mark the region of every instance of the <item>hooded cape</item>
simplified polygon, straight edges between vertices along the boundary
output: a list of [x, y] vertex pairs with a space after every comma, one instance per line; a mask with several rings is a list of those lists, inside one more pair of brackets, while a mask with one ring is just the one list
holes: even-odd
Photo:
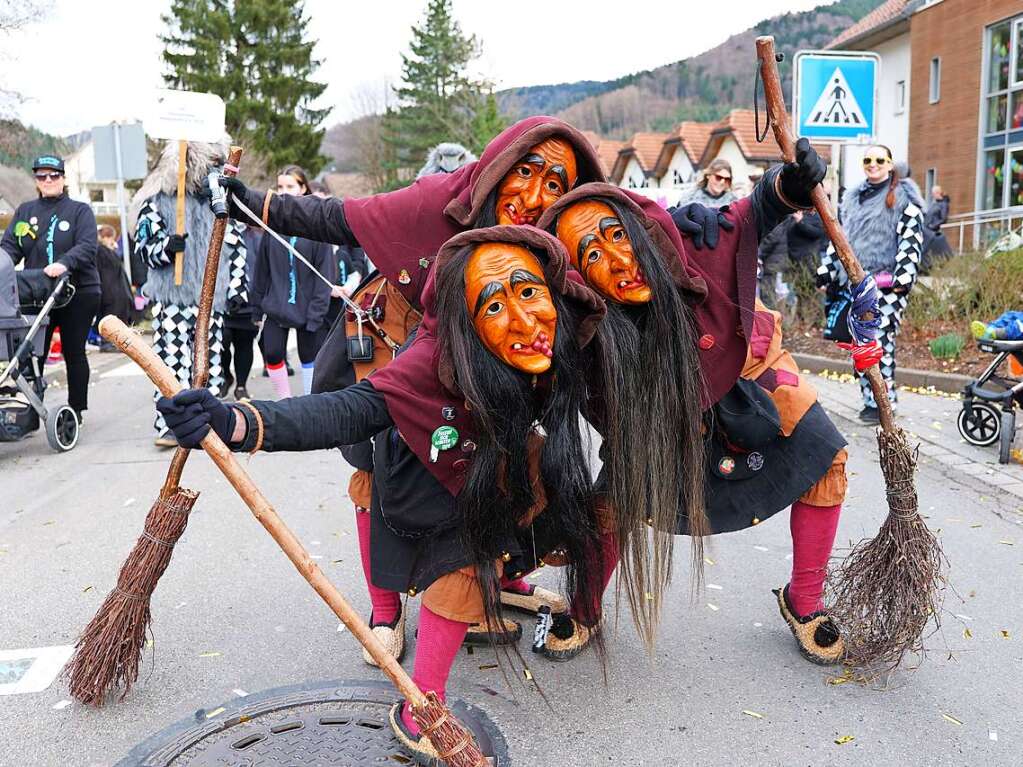
[[594, 148], [583, 134], [563, 121], [547, 116], [534, 116], [520, 121], [501, 132], [487, 145], [480, 158], [449, 174], [435, 174], [422, 177], [404, 189], [363, 198], [351, 198], [344, 201], [345, 220], [355, 237], [379, 271], [400, 290], [411, 303], [420, 305], [430, 266], [441, 246], [454, 235], [472, 226], [486, 198], [504, 176], [526, 153], [529, 148], [549, 138], [563, 138], [575, 149], [578, 171], [578, 183], [605, 180]]
[[[414, 341], [394, 362], [368, 376], [374, 388], [384, 396], [389, 414], [407, 444], [433, 475], [454, 496], [463, 488], [475, 444], [473, 420], [455, 380], [455, 372], [451, 359], [441, 353], [437, 337], [436, 276], [440, 266], [467, 245], [495, 242], [523, 245], [540, 255], [547, 285], [580, 311], [579, 323], [575, 329], [577, 342], [581, 348], [591, 340], [606, 308], [602, 299], [594, 291], [568, 277], [569, 264], [567, 254], [559, 240], [531, 226], [497, 226], [464, 232], [452, 238], [441, 247], [423, 291], [424, 317]], [[459, 434], [456, 447], [436, 453], [436, 461], [431, 461], [431, 436], [441, 426], [453, 426]], [[556, 371], [556, 358], [553, 367], [541, 379]], [[559, 317], [559, 333], [565, 328]]]
[[697, 326], [699, 354], [705, 391], [703, 405], [704, 409], [717, 402], [736, 382], [744, 365], [753, 327], [757, 261], [757, 236], [750, 197], [744, 198], [721, 210], [734, 225], [732, 232], [721, 229], [717, 248], [687, 253], [681, 236], [670, 215], [653, 200], [606, 183], [588, 183], [574, 189], [562, 197], [544, 213], [536, 225], [546, 230], [568, 206], [583, 199], [604, 198], [612, 200], [636, 215], [646, 230], [687, 302], [693, 307]]

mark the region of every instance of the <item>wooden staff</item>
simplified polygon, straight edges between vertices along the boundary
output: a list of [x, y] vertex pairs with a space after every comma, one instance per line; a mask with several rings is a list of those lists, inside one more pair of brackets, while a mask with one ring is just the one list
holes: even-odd
[[[212, 428], [200, 443], [260, 523], [277, 543], [299, 572], [369, 653], [410, 704], [419, 723], [422, 711], [429, 711], [438, 704], [437, 697], [423, 693], [339, 591], [326, 577], [300, 541], [287, 526]], [[164, 396], [172, 397], [184, 388], [171, 371], [150, 347], [116, 317], [111, 315], [100, 321], [99, 328], [102, 335], [138, 364]], [[449, 765], [487, 765], [485, 759], [468, 732], [464, 731], [454, 743], [444, 743]], [[445, 739], [439, 730], [434, 730], [430, 740], [440, 748]], [[454, 717], [448, 712], [434, 726], [450, 726]]]
[[[222, 246], [229, 218], [215, 218], [208, 247], [193, 339], [192, 372], [192, 388], [206, 388], [209, 376], [209, 328], [216, 289]], [[171, 462], [165, 482], [161, 491], [161, 497], [169, 497], [178, 490], [182, 473], [190, 451], [182, 448], [177, 448]], [[243, 151], [241, 147], [232, 146], [224, 170], [225, 175], [236, 176]], [[181, 191], [183, 187], [179, 185], [179, 217], [183, 209]]]
[[[176, 234], [185, 234], [185, 228], [187, 151], [188, 142], [184, 140], [179, 140], [179, 160], [177, 176], [176, 221]], [[174, 284], [179, 287], [183, 282], [183, 275], [184, 253], [179, 251], [175, 254], [174, 277]]]

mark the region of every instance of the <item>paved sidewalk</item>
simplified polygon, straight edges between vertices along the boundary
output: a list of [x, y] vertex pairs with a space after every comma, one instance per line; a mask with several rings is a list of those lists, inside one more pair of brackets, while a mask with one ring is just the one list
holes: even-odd
[[[958, 431], [955, 421], [962, 406], [959, 396], [936, 392], [923, 394], [900, 387], [898, 407], [898, 422], [919, 444], [920, 464], [935, 464], [946, 469], [945, 477], [983, 492], [985, 486], [1008, 493], [1016, 502], [1007, 504], [1005, 508], [1023, 516], [1023, 465], [1014, 459], [1007, 465], [998, 464], [997, 445], [981, 448], [965, 443]], [[845, 422], [845, 426], [868, 432], [874, 429], [858, 420], [858, 412], [862, 406], [858, 385], [851, 374], [827, 372], [808, 376], [818, 390], [821, 403], [833, 415]], [[1019, 429], [1022, 418], [1018, 418], [1014, 448], [1017, 452], [1023, 448], [1023, 436]]]

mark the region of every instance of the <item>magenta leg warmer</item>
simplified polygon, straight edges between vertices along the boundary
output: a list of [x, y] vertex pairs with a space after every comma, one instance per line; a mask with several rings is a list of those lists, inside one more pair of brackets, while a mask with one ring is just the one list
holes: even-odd
[[789, 603], [798, 616], [803, 617], [823, 609], [822, 596], [828, 561], [831, 553], [842, 506], [818, 507], [798, 501], [791, 507], [790, 526], [793, 549], [792, 573], [788, 588]]

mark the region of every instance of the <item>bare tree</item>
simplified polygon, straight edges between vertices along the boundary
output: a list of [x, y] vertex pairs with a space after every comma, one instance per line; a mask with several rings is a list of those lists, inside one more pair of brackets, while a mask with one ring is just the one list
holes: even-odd
[[[0, 64], [9, 64], [10, 60], [3, 43], [11, 34], [21, 30], [29, 25], [43, 20], [52, 9], [52, 0], [0, 0]], [[10, 117], [17, 106], [24, 102], [24, 97], [17, 91], [0, 85], [0, 117]], [[12, 81], [14, 77], [4, 77], [3, 80]]]

